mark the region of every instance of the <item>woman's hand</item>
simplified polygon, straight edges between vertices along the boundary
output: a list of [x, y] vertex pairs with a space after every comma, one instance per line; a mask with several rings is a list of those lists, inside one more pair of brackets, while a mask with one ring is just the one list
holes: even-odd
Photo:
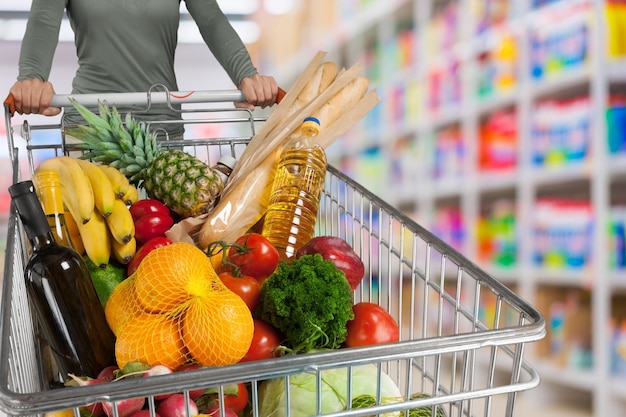
[[55, 93], [53, 85], [47, 81], [45, 82], [38, 79], [31, 79], [27, 80], [18, 81], [11, 87], [10, 92], [14, 98], [16, 112], [22, 114], [40, 114], [48, 116], [54, 116], [60, 113], [62, 109], [55, 107], [51, 107], [52, 98]]
[[235, 103], [235, 106], [239, 108], [247, 108], [254, 111], [255, 106], [259, 106], [263, 108], [270, 106], [276, 103], [278, 95], [278, 86], [275, 79], [272, 77], [257, 74], [253, 76], [244, 78], [240, 84], [239, 89], [244, 95], [247, 101]]

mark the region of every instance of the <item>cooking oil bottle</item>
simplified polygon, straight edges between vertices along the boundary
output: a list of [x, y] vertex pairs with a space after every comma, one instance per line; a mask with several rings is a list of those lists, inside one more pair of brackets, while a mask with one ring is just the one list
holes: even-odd
[[296, 138], [289, 141], [282, 152], [278, 161], [262, 231], [262, 235], [268, 239], [277, 249], [282, 260], [288, 260], [294, 257], [296, 251], [310, 240], [313, 236], [321, 192], [323, 188], [326, 171], [326, 156], [323, 148], [313, 138], [319, 133], [320, 123], [316, 118], [307, 117], [301, 126], [300, 133]]

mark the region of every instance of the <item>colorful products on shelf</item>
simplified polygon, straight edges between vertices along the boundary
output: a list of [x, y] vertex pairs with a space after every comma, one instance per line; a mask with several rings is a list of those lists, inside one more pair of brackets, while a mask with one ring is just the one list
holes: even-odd
[[432, 228], [433, 233], [441, 239], [450, 245], [456, 250], [462, 252], [462, 247], [466, 236], [463, 214], [458, 206], [443, 206], [436, 209]]
[[542, 286], [537, 291], [537, 306], [546, 318], [547, 337], [536, 346], [538, 355], [549, 359], [559, 366], [566, 368], [587, 370], [593, 367], [592, 334], [592, 319], [591, 296], [589, 292], [574, 288], [569, 288], [561, 286]]
[[488, 211], [479, 219], [478, 230], [478, 257], [481, 261], [494, 266], [505, 268], [515, 266], [517, 259], [517, 244], [516, 227], [515, 204], [513, 200], [507, 199], [503, 199], [497, 201], [489, 207]]
[[589, 96], [575, 99], [565, 100], [544, 100], [536, 104], [531, 119], [531, 125], [532, 163], [539, 166], [559, 166], [569, 163], [583, 160], [588, 154], [591, 141], [591, 119], [593, 110]]
[[581, 65], [586, 61], [589, 47], [589, 5], [585, 2], [579, 2], [566, 7], [561, 7], [548, 10], [539, 14], [533, 22], [534, 24], [530, 34], [530, 74], [535, 79], [541, 79]]
[[436, 66], [431, 69], [427, 76], [428, 81], [427, 88], [429, 110], [436, 112], [442, 111], [460, 103], [462, 87], [460, 62], [451, 62], [446, 65]]
[[610, 100], [610, 106], [606, 112], [608, 143], [609, 152], [613, 154], [618, 153], [626, 153], [626, 96], [613, 96]]
[[533, 243], [533, 263], [538, 266], [550, 269], [580, 269], [589, 265], [592, 255], [592, 235], [594, 224], [594, 218], [593, 209], [589, 201], [585, 201], [562, 199], [546, 199], [537, 200], [534, 211]]
[[607, 54], [612, 58], [626, 57], [626, 0], [606, 0], [606, 19], [608, 28], [607, 33], [608, 49]]
[[434, 154], [433, 177], [437, 179], [452, 178], [456, 178], [464, 174], [464, 160], [466, 152], [466, 146], [464, 142], [461, 128], [457, 125], [453, 125], [442, 129], [436, 132], [434, 138]]
[[399, 28], [397, 32], [392, 35], [384, 44], [384, 51], [383, 56], [385, 65], [392, 71], [398, 71], [412, 67], [415, 60], [415, 32], [412, 26], [409, 26], [405, 28]]
[[515, 38], [511, 36], [504, 30], [493, 34], [498, 44], [492, 49], [478, 57], [477, 66], [477, 93], [480, 98], [489, 97], [496, 94], [503, 94], [509, 92], [515, 87], [517, 78], [516, 70], [517, 58], [517, 42]]
[[435, 10], [431, 19], [426, 24], [425, 31], [426, 43], [426, 57], [437, 57], [441, 55], [442, 51], [450, 51], [459, 38], [461, 23], [459, 17], [459, 6], [458, 2], [448, 2], [444, 6]]
[[626, 319], [619, 321], [612, 317], [609, 323], [609, 331], [611, 336], [610, 341], [610, 360], [609, 365], [611, 374], [626, 379]]
[[517, 159], [517, 120], [515, 110], [498, 111], [490, 115], [486, 121], [480, 126], [479, 152], [479, 168], [484, 171], [503, 170], [509, 170], [515, 168]]
[[480, 34], [489, 29], [504, 22], [511, 17], [511, 15], [515, 13], [515, 3], [507, 0], [474, 0], [471, 4], [474, 10], [475, 19], [477, 23], [476, 33]]
[[626, 206], [616, 206], [611, 208], [609, 216], [609, 228], [608, 232], [609, 246], [609, 266], [611, 269], [618, 270], [626, 269]]

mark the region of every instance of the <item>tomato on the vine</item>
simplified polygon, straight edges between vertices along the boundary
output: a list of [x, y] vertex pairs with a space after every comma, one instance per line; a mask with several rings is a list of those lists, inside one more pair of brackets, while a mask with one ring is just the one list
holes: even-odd
[[241, 362], [246, 362], [274, 358], [276, 355], [276, 350], [281, 344], [281, 339], [278, 331], [271, 325], [261, 320], [254, 319], [254, 330], [253, 337], [250, 348], [246, 354], [241, 360]]
[[396, 322], [388, 312], [378, 305], [370, 302], [361, 302], [353, 305], [354, 319], [347, 322], [347, 337], [345, 343], [345, 347], [353, 347], [396, 342], [399, 340], [399, 328]]
[[259, 303], [261, 288], [261, 284], [254, 277], [247, 275], [238, 278], [229, 272], [221, 272], [219, 277], [226, 287], [236, 294], [240, 296], [249, 308], [252, 313], [255, 310]]
[[239, 268], [240, 275], [250, 275], [262, 282], [276, 270], [279, 260], [278, 250], [263, 236], [257, 233], [248, 233], [238, 238], [235, 242], [237, 245], [230, 247], [228, 252], [227, 261]]

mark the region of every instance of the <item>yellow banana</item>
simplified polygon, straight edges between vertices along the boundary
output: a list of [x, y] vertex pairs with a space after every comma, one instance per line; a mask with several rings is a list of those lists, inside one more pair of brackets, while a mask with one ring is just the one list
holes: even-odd
[[72, 245], [77, 252], [81, 255], [84, 255], [85, 249], [76, 221], [67, 209], [64, 213], [65, 220], [67, 228]]
[[121, 244], [128, 243], [134, 236], [135, 232], [134, 221], [129, 209], [123, 201], [119, 199], [115, 199], [113, 212], [105, 219], [112, 238]]
[[103, 164], [98, 166], [108, 177], [112, 185], [115, 194], [117, 198], [122, 198], [127, 192], [130, 185], [128, 178], [117, 169], [108, 165]]
[[57, 156], [44, 161], [38, 166], [37, 171], [42, 170], [53, 170], [58, 171], [62, 186], [62, 193], [64, 204], [72, 214], [75, 220], [79, 222], [85, 223], [89, 221], [94, 211], [94, 196], [89, 179], [80, 166], [76, 159], [66, 156]]
[[74, 410], [71, 408], [67, 409], [60, 410], [48, 412], [44, 413], [44, 417], [74, 417]]
[[136, 240], [133, 236], [127, 243], [121, 244], [115, 239], [111, 238], [112, 248], [112, 252], [116, 260], [120, 263], [125, 265], [129, 263], [132, 259], [135, 254], [137, 248], [137, 244]]
[[127, 206], [131, 206], [133, 204], [138, 201], [138, 189], [133, 185], [131, 183], [126, 193], [122, 198], [122, 202], [123, 200]]
[[111, 254], [111, 240], [105, 219], [98, 211], [94, 211], [91, 219], [86, 224], [77, 224], [85, 249], [87, 255], [96, 266], [105, 267], [109, 262]]
[[77, 159], [77, 161], [89, 179], [93, 191], [95, 208], [99, 211], [102, 216], [107, 217], [110, 215], [113, 210], [113, 204], [116, 197], [111, 182], [106, 174], [95, 164], [89, 161]]

